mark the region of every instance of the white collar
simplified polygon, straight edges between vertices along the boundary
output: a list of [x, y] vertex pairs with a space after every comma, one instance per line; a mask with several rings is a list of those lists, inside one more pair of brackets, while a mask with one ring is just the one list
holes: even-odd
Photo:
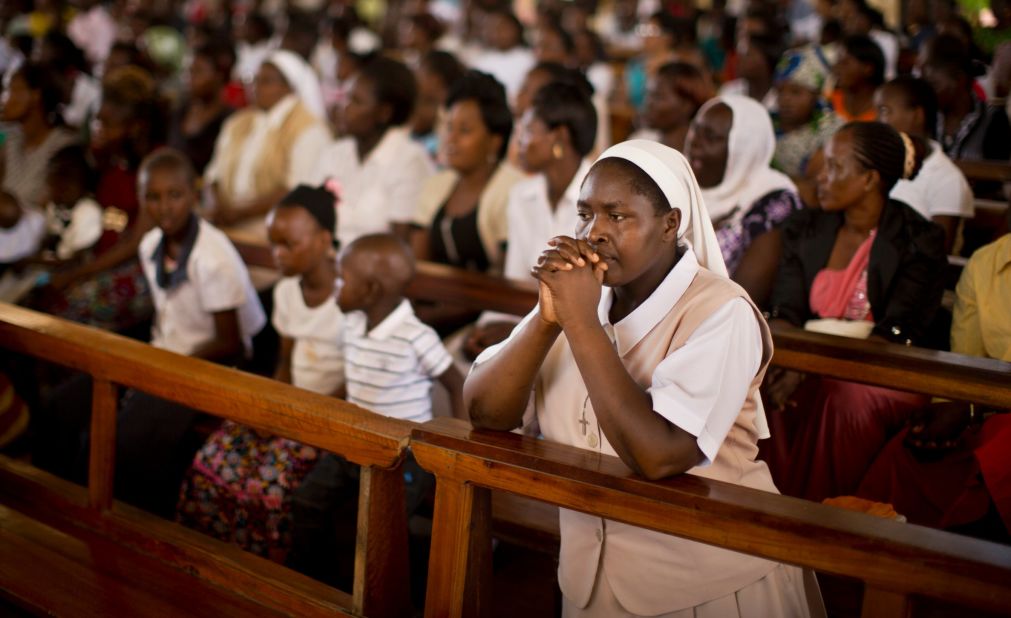
[[639, 306], [615, 325], [610, 325], [609, 312], [613, 302], [614, 292], [612, 288], [604, 286], [598, 308], [598, 318], [602, 326], [612, 328], [615, 345], [620, 356], [624, 356], [632, 349], [669, 313], [671, 309], [681, 298], [694, 279], [700, 268], [694, 252], [690, 247], [686, 247], [680, 259], [650, 296]]
[[396, 126], [388, 128], [377, 145], [367, 156], [365, 162], [373, 162], [384, 165], [390, 164], [394, 162], [395, 157], [399, 155], [408, 144], [404, 143], [409, 140], [407, 127]]
[[396, 329], [407, 320], [414, 315], [413, 309], [409, 301], [404, 298], [394, 311], [389, 314], [382, 322], [374, 327], [367, 335], [370, 339], [383, 340], [388, 338], [395, 333]]
[[296, 94], [292, 93], [287, 95], [268, 110], [261, 112], [266, 121], [267, 128], [275, 128], [279, 126], [284, 122], [299, 100]]

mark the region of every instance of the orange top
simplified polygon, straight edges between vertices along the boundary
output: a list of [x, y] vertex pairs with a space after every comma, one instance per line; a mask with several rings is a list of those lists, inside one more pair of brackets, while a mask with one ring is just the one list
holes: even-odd
[[876, 110], [873, 106], [865, 112], [855, 116], [851, 115], [846, 109], [844, 103], [844, 98], [842, 90], [837, 89], [832, 92], [830, 100], [835, 114], [845, 122], [858, 121], [873, 121], [877, 120], [877, 114]]

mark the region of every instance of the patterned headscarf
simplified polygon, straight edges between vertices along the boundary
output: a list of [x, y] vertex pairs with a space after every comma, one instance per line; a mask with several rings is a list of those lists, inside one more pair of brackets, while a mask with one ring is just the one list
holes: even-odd
[[780, 83], [786, 81], [794, 82], [820, 94], [824, 91], [825, 84], [831, 74], [832, 59], [826, 49], [818, 45], [808, 45], [785, 52], [775, 70], [775, 82]]

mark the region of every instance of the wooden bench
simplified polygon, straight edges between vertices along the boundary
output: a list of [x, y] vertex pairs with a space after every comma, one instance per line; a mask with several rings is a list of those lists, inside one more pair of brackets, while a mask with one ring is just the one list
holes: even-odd
[[[196, 359], [184, 357], [128, 339], [13, 306], [0, 304], [0, 348], [62, 365], [93, 376], [90, 466], [87, 490], [60, 481], [50, 475], [6, 459], [0, 459], [0, 493], [6, 506], [18, 508], [47, 526], [101, 536], [139, 551], [151, 560], [169, 565], [177, 577], [227, 589], [237, 588], [252, 601], [279, 612], [296, 615], [334, 615], [402, 616], [409, 613], [407, 535], [402, 464], [412, 425], [365, 411], [351, 404]], [[133, 388], [227, 419], [338, 454], [362, 466], [353, 592], [349, 595], [329, 588], [257, 557], [113, 501], [117, 387]], [[15, 582], [0, 580], [0, 588], [9, 589]], [[95, 565], [77, 563], [84, 571]], [[35, 583], [45, 588], [44, 578]]]
[[420, 464], [438, 477], [425, 616], [477, 616], [485, 614], [490, 590], [492, 491], [505, 492], [748, 554], [864, 581], [863, 616], [907, 616], [914, 598], [938, 599], [985, 611], [1007, 613], [1011, 608], [1011, 548], [913, 525], [898, 523], [809, 502], [685, 474], [662, 482], [648, 482], [631, 474], [617, 458], [509, 433], [473, 430], [463, 421], [444, 418], [425, 424], [412, 435], [412, 449]]
[[970, 182], [978, 181], [999, 182], [1011, 182], [1011, 164], [1005, 162], [993, 161], [960, 159], [953, 161], [956, 165]]

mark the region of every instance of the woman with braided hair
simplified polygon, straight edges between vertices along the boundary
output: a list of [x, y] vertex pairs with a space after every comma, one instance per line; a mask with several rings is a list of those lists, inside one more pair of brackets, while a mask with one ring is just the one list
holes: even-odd
[[[774, 320], [810, 330], [914, 345], [922, 340], [940, 303], [944, 283], [937, 275], [945, 266], [944, 231], [903, 203], [887, 197], [898, 180], [914, 178], [922, 163], [927, 144], [878, 122], [852, 122], [840, 129], [825, 146], [825, 166], [818, 178], [819, 209], [800, 210], [784, 223], [782, 253], [771, 302]], [[769, 402], [773, 438], [765, 452], [777, 484], [784, 493], [816, 500], [854, 492], [869, 464], [888, 439], [902, 427], [910, 412], [923, 403], [922, 397], [896, 391], [779, 371], [767, 376], [765, 396]]]

